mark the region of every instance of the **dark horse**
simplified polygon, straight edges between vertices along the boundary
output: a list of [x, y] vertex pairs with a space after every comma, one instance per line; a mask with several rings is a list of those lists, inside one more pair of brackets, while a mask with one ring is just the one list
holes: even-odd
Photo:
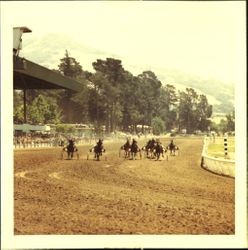
[[[79, 152], [78, 151], [78, 150], [76, 146], [75, 147], [74, 141], [70, 139], [69, 141], [68, 139], [68, 144], [67, 146], [63, 148], [62, 153], [62, 157], [60, 158], [63, 158], [63, 152], [66, 151], [67, 153], [67, 159], [73, 159], [74, 152]], [[77, 154], [77, 158], [79, 158], [79, 157], [78, 153]]]
[[[156, 158], [157, 161], [158, 159], [159, 161], [161, 154], [164, 159], [164, 153], [168, 152], [167, 151], [167, 149], [165, 149], [161, 143], [156, 142], [154, 146], [153, 152]], [[168, 161], [168, 158], [167, 159]]]
[[155, 157], [154, 152], [155, 147], [155, 143], [156, 143], [154, 139], [150, 140], [149, 140], [146, 145], [147, 146], [145, 146], [141, 149], [144, 150], [146, 153], [146, 157], [151, 159]]
[[120, 147], [119, 156], [120, 157], [122, 149], [123, 151], [124, 149], [125, 155], [124, 156], [125, 158], [130, 157], [131, 145], [128, 139], [127, 141], [124, 145]]
[[131, 158], [132, 160], [136, 159], [136, 156], [139, 151], [139, 153], [141, 159], [141, 151], [138, 146], [137, 143], [137, 141], [133, 139], [133, 140], [130, 151], [131, 153]]
[[97, 145], [90, 149], [90, 152], [94, 152], [95, 154], [95, 156], [94, 156], [98, 162], [100, 160], [100, 156], [102, 156], [102, 153], [106, 151], [104, 148], [101, 140], [99, 140], [97, 144]]
[[171, 155], [175, 156], [176, 154], [175, 155], [176, 151], [179, 151], [179, 147], [174, 144], [173, 139], [168, 146], [167, 149], [171, 150], [170, 151], [170, 155]]

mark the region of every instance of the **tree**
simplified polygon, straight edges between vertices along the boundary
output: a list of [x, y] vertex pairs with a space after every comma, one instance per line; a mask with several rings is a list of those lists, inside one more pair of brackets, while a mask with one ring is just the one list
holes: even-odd
[[139, 95], [140, 100], [139, 104], [139, 109], [143, 112], [144, 116], [142, 123], [151, 127], [152, 119], [153, 118], [158, 115], [159, 100], [160, 94], [160, 89], [162, 85], [160, 81], [158, 79], [154, 72], [150, 71], [145, 71], [141, 74], [137, 76], [140, 82], [140, 97]]
[[104, 86], [107, 84], [107, 80], [102, 72], [97, 72], [91, 76], [91, 85], [89, 88], [88, 107], [88, 111], [89, 119], [95, 126], [96, 132], [100, 134], [101, 127], [105, 124], [106, 124], [108, 120], [108, 115], [107, 117], [108, 112], [107, 109], [108, 103], [107, 105], [108, 100], [104, 90]]
[[226, 127], [226, 131], [235, 131], [235, 110], [233, 109], [234, 110], [230, 113], [226, 115], [227, 122]]
[[152, 120], [153, 133], [156, 135], [159, 135], [163, 133], [165, 129], [164, 121], [159, 117], [154, 117]]
[[210, 118], [212, 114], [212, 106], [208, 104], [208, 101], [205, 95], [198, 95], [194, 89], [190, 88], [186, 88], [186, 92], [179, 91], [179, 127], [180, 129], [185, 128], [187, 129], [187, 133], [191, 133], [199, 129], [202, 131], [206, 131], [210, 125], [211, 123], [209, 119], [207, 118]]
[[200, 95], [199, 98], [198, 105], [197, 103], [196, 116], [197, 124], [196, 128], [202, 131], [207, 131], [209, 126], [210, 126], [211, 122], [208, 118], [210, 118], [212, 114], [212, 105], [210, 105], [209, 106], [208, 101], [205, 95]]
[[180, 91], [179, 92], [179, 116], [178, 120], [179, 124], [179, 130], [186, 128], [187, 132], [188, 133], [192, 133], [196, 128], [196, 111], [197, 105], [198, 95], [194, 89], [190, 88], [186, 88], [186, 92]]
[[227, 128], [227, 120], [223, 119], [221, 119], [219, 126], [218, 124], [219, 132], [220, 130], [223, 134], [227, 132], [228, 131]]
[[56, 103], [55, 100], [51, 99], [47, 99], [42, 95], [38, 95], [33, 101], [29, 107], [28, 118], [28, 120], [32, 123], [39, 124], [56, 123], [60, 122], [60, 112]]
[[106, 108], [107, 116], [106, 127], [108, 132], [111, 132], [115, 130], [117, 125], [120, 121], [121, 115], [120, 117], [121, 112], [120, 107], [120, 85], [124, 79], [124, 70], [121, 63], [121, 60], [111, 58], [107, 58], [106, 60], [97, 59], [97, 61], [92, 63], [93, 66], [96, 72], [101, 72], [104, 79], [103, 84], [100, 86], [101, 90], [100, 90], [107, 101], [106, 102]]
[[177, 96], [175, 87], [172, 85], [168, 84], [164, 86], [166, 87], [161, 88], [160, 96], [159, 109], [159, 115], [163, 120], [164, 121], [166, 130], [168, 131], [175, 127], [176, 123], [177, 115], [177, 104], [178, 98]]
[[77, 62], [75, 58], [69, 56], [69, 54], [67, 50], [66, 50], [64, 58], [60, 59], [60, 63], [58, 66], [58, 70], [65, 76], [73, 78], [76, 78], [82, 74], [82, 69], [81, 65]]
[[18, 90], [14, 90], [14, 104], [13, 115], [14, 123], [23, 123], [24, 121], [24, 111], [23, 96], [23, 92]]
[[122, 113], [121, 126], [124, 131], [129, 131], [129, 127], [132, 126], [135, 130], [137, 124], [141, 123], [144, 117], [140, 104], [142, 100], [141, 95], [141, 88], [142, 90], [141, 83], [138, 77], [133, 76], [130, 72], [126, 71], [124, 75], [125, 80], [123, 82], [120, 87], [121, 92], [120, 95], [120, 102]]
[[87, 101], [80, 101], [83, 96], [84, 98], [87, 94], [85, 93], [87, 90], [83, 83], [87, 74], [83, 72], [82, 66], [77, 62], [75, 58], [69, 56], [69, 54], [67, 50], [66, 50], [64, 58], [60, 59], [60, 64], [58, 65], [58, 69], [60, 73], [67, 77], [74, 78], [72, 79], [77, 79], [77, 81], [82, 83], [82, 90], [80, 94], [78, 93], [74, 93], [73, 91], [69, 90], [63, 90], [60, 95], [59, 104], [62, 108], [63, 112], [63, 118], [64, 122], [70, 122], [68, 123], [77, 122], [81, 122], [82, 117], [86, 117], [83, 115], [87, 109], [86, 106]]

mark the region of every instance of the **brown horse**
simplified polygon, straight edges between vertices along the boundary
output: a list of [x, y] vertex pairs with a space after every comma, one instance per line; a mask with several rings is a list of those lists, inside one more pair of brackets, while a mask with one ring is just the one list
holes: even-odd
[[77, 149], [76, 145], [75, 145], [73, 140], [69, 139], [71, 140], [68, 140], [68, 145], [66, 146], [62, 149], [61, 157], [63, 160], [63, 152], [67, 152], [67, 159], [73, 159], [74, 153], [75, 151], [77, 154], [77, 159], [79, 159], [78, 149]]
[[136, 160], [136, 156], [138, 152], [141, 160], [141, 151], [137, 144], [137, 141], [135, 140], [133, 140], [132, 144], [130, 149], [131, 157], [132, 160]]
[[130, 156], [131, 149], [131, 145], [128, 139], [127, 141], [124, 145], [120, 147], [119, 156], [120, 158], [121, 154], [121, 151], [124, 150], [124, 156], [125, 158], [129, 158]]

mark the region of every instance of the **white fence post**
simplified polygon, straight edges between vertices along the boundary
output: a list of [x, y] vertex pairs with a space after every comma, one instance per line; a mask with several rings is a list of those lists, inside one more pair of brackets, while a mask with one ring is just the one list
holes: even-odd
[[224, 155], [226, 159], [228, 155], [228, 146], [227, 137], [224, 137]]

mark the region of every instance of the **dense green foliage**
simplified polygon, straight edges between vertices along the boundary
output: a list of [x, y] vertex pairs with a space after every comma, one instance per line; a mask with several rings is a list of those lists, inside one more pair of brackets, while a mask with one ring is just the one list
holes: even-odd
[[[28, 98], [28, 107], [27, 114], [29, 123], [90, 123], [94, 124], [96, 131], [100, 132], [104, 126], [107, 132], [112, 132], [116, 130], [130, 131], [132, 127], [135, 132], [137, 124], [152, 126], [154, 134], [159, 134], [172, 129], [186, 129], [189, 134], [196, 130], [207, 131], [210, 125], [210, 118], [212, 114], [212, 106], [208, 104], [207, 96], [200, 95], [192, 88], [188, 88], [184, 91], [177, 91], [175, 87], [171, 84], [162, 85], [162, 83], [152, 71], [145, 71], [136, 76], [123, 68], [121, 61], [113, 58], [99, 59], [92, 63], [95, 73], [84, 71], [81, 65], [66, 51], [64, 58], [60, 59], [60, 63], [56, 71], [67, 77], [73, 78], [82, 84], [82, 90], [77, 93], [67, 90], [29, 90], [27, 94]], [[15, 91], [14, 96], [14, 122], [23, 122], [22, 115], [23, 110], [22, 99], [22, 92]], [[228, 124], [231, 130], [231, 116]]]
[[235, 112], [233, 109], [233, 111], [227, 114], [226, 115], [226, 119], [222, 119], [219, 124], [213, 123], [211, 123], [211, 130], [215, 131], [219, 133], [234, 132], [235, 130]]

